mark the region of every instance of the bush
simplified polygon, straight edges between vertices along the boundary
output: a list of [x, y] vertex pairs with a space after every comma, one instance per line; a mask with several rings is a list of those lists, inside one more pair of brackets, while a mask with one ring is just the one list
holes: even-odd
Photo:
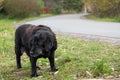
[[120, 14], [120, 0], [91, 0], [93, 1], [89, 0], [83, 0], [83, 1], [87, 6], [92, 8], [94, 14], [95, 14], [101, 17], [108, 16], [109, 17], [113, 17]]
[[39, 15], [40, 13], [40, 11], [42, 7], [40, 3], [41, 3], [40, 0], [39, 1], [37, 0], [5, 0], [4, 4], [5, 12], [12, 17], [23, 18], [28, 17], [32, 15], [32, 16], [35, 15]]
[[53, 14], [60, 14], [61, 12], [61, 7], [57, 6], [56, 5], [53, 9]]
[[44, 7], [42, 10], [43, 15], [44, 14], [48, 13], [52, 13], [53, 10], [50, 8]]
[[40, 7], [40, 9], [44, 8], [44, 1], [42, 0], [37, 0], [37, 2]]
[[101, 60], [100, 60], [96, 62], [94, 62], [93, 66], [91, 68], [93, 76], [94, 77], [98, 77], [103, 76], [103, 77], [107, 75], [110, 75], [112, 70], [111, 69], [105, 62], [102, 58]]
[[3, 1], [5, 0], [0, 0], [0, 12], [3, 8]]
[[80, 12], [82, 9], [83, 4], [81, 0], [62, 0], [61, 4], [63, 9], [63, 10], [71, 12], [72, 11]]

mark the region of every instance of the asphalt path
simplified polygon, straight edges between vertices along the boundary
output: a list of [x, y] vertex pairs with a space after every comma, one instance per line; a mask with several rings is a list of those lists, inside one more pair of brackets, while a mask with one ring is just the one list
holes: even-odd
[[90, 20], [83, 18], [84, 14], [62, 14], [64, 15], [59, 15], [50, 17], [42, 18], [40, 19], [27, 22], [25, 23], [28, 24], [41, 25], [39, 24], [50, 26], [48, 27], [52, 28], [53, 31], [58, 32], [66, 33], [75, 34], [82, 34], [99, 36], [106, 37], [114, 39], [120, 39], [120, 23], [114, 22], [102, 22]]

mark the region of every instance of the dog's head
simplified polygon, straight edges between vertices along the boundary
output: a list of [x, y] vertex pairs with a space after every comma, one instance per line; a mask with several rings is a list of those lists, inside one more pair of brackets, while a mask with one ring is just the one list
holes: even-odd
[[39, 31], [38, 31], [34, 34], [30, 40], [30, 47], [31, 45], [30, 55], [33, 57], [37, 57], [41, 55], [48, 55], [50, 52], [53, 46], [54, 42], [54, 37], [49, 31], [45, 31], [41, 30]]

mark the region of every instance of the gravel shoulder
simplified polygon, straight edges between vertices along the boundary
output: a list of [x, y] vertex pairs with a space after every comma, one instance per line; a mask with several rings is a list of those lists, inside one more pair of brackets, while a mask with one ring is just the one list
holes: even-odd
[[119, 38], [115, 38], [103, 36], [93, 35], [87, 34], [73, 33], [67, 33], [55, 32], [56, 34], [60, 35], [71, 36], [77, 38], [79, 38], [83, 40], [90, 41], [99, 42], [97, 41], [102, 42], [103, 42], [117, 46], [120, 46], [120, 39]]

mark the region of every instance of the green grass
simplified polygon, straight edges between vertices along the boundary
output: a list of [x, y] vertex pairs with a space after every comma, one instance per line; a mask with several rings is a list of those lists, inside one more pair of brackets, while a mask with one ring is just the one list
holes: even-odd
[[[58, 69], [59, 67], [59, 72], [56, 74], [51, 73], [49, 67], [49, 63], [47, 59], [42, 59], [44, 58], [39, 59], [37, 63], [38, 66], [41, 66], [41, 70], [38, 70], [38, 74], [43, 77], [39, 78], [30, 78], [31, 71], [30, 70], [30, 65], [29, 58], [24, 54], [22, 57], [22, 62], [23, 68], [21, 69], [17, 69], [16, 66], [15, 56], [14, 49], [14, 34], [15, 30], [13, 27], [14, 24], [22, 21], [26, 21], [25, 19], [21, 20], [15, 19], [11, 19], [4, 17], [5, 18], [0, 18], [0, 80], [21, 80], [19, 79], [26, 80], [72, 80], [77, 79], [96, 78], [101, 78], [109, 76], [116, 76], [120, 75], [120, 46], [113, 46], [105, 43], [97, 42], [84, 41], [77, 38], [75, 38], [68, 36], [57, 35], [58, 44], [58, 48], [55, 55], [56, 59], [56, 65]], [[116, 69], [113, 72], [112, 68]]]
[[36, 16], [30, 17], [23, 19], [21, 19], [22, 22], [25, 21], [33, 20], [41, 18], [49, 17], [55, 15], [53, 14], [41, 14], [40, 16]]
[[104, 17], [103, 18], [97, 17], [93, 15], [87, 15], [86, 18], [97, 21], [112, 22], [120, 22], [120, 17], [116, 17], [112, 18]]

